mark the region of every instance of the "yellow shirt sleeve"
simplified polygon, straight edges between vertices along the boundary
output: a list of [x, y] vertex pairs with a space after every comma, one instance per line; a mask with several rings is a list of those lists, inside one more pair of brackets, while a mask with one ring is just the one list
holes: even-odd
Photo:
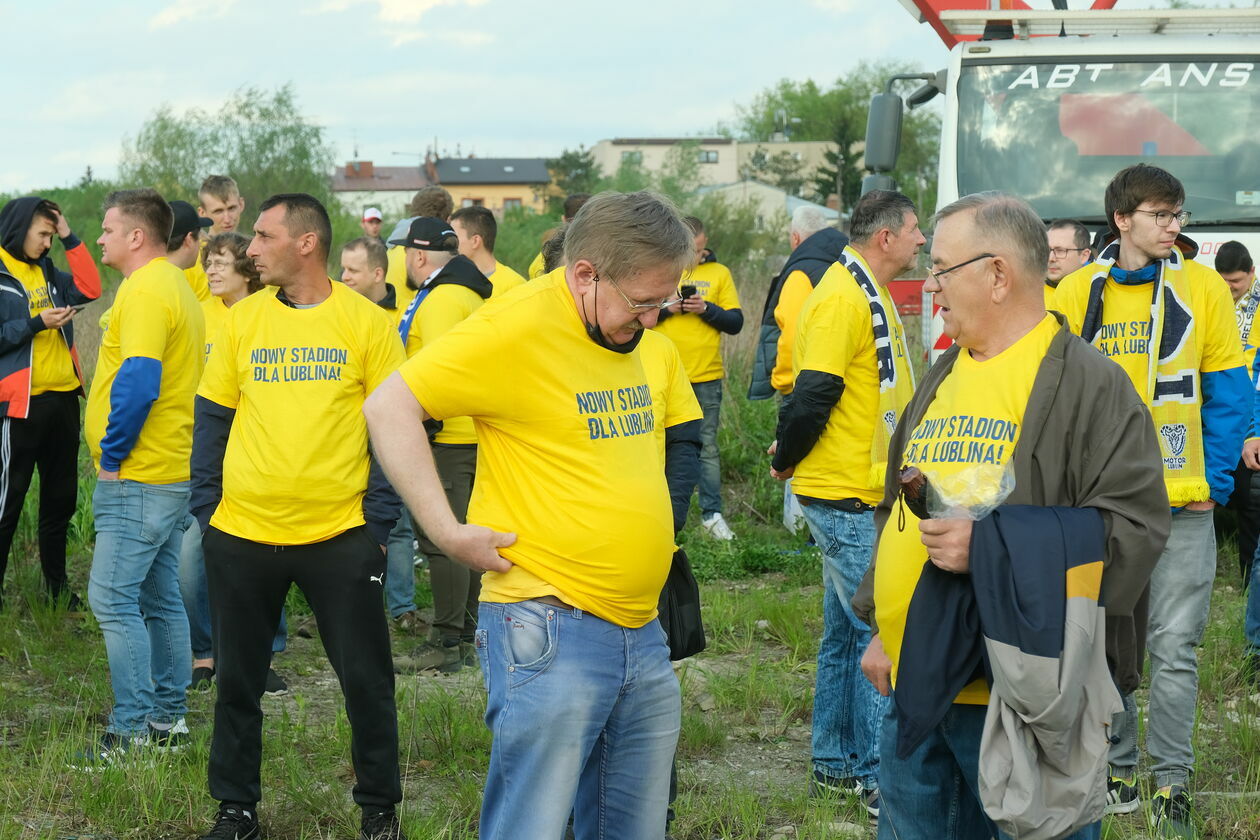
[[1214, 372], [1245, 366], [1246, 362], [1241, 349], [1242, 344], [1235, 315], [1234, 304], [1227, 285], [1215, 271], [1206, 268], [1203, 274], [1206, 316], [1207, 323], [1203, 329], [1204, 341], [1200, 363], [1200, 372]]
[[716, 290], [712, 291], [708, 299], [724, 309], [740, 309], [740, 303], [737, 291], [731, 273], [727, 267], [722, 266], [722, 270], [718, 275], [714, 283]]
[[792, 391], [794, 379], [793, 354], [795, 346], [798, 321], [805, 302], [814, 289], [807, 274], [800, 271], [793, 271], [786, 279], [774, 312], [775, 319], [780, 331], [774, 368], [771, 375], [771, 384], [778, 392], [786, 394]]
[[368, 345], [364, 363], [365, 393], [369, 395], [387, 378], [406, 361], [406, 355], [401, 339], [393, 325], [392, 318], [385, 321], [385, 327]]
[[231, 409], [237, 409], [240, 398], [240, 384], [235, 363], [237, 338], [230, 309], [207, 357], [204, 373], [197, 391], [197, 395]]
[[1091, 263], [1062, 278], [1053, 295], [1052, 301], [1046, 307], [1064, 315], [1072, 332], [1079, 335], [1081, 331], [1088, 301], [1088, 294], [1093, 274], [1096, 270], [1095, 265]]
[[546, 274], [543, 254], [540, 251], [530, 264], [528, 268], [528, 280], [534, 280]]
[[665, 400], [664, 427], [667, 428], [704, 417], [690, 382], [680, 354], [672, 342], [667, 342], [668, 347], [666, 364], [668, 379]]

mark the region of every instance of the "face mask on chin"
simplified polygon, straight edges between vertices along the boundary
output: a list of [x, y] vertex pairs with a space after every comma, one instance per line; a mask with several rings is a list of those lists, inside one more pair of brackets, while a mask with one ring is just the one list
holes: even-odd
[[[600, 347], [616, 353], [625, 354], [632, 352], [637, 346], [642, 337], [643, 329], [636, 331], [633, 338], [626, 342], [619, 344], [611, 342], [604, 334], [598, 325], [597, 310], [595, 322], [593, 324], [586, 314], [584, 299], [582, 307], [584, 325], [587, 336]], [[595, 304], [597, 307], [598, 286], [596, 286], [596, 297]]]

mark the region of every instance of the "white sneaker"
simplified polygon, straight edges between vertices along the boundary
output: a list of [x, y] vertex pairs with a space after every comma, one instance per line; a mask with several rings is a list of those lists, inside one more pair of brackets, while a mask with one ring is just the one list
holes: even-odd
[[725, 520], [721, 513], [714, 513], [702, 520], [702, 526], [713, 538], [726, 541], [733, 540], [735, 535]]

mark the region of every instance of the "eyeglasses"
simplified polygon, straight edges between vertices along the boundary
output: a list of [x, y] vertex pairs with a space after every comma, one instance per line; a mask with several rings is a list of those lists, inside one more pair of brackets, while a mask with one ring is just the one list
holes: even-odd
[[943, 276], [982, 259], [993, 258], [997, 255], [990, 253], [984, 253], [950, 267], [936, 271], [930, 271], [929, 274], [939, 283]]
[[1050, 248], [1049, 251], [1051, 255], [1057, 259], [1063, 259], [1069, 252], [1081, 252], [1087, 250], [1086, 248]]
[[[623, 299], [631, 313], [642, 313], [654, 310], [663, 310], [683, 300], [683, 298], [679, 297], [658, 303], [634, 303], [627, 297], [616, 282], [610, 277], [606, 276], [602, 279], [606, 279]], [[598, 274], [593, 278], [597, 281], [601, 279]]]
[[210, 269], [223, 270], [234, 268], [235, 261], [223, 259], [211, 259], [204, 262], [203, 267], [208, 270]]
[[1140, 213], [1153, 216], [1157, 226], [1163, 228], [1168, 227], [1173, 219], [1176, 219], [1179, 225], [1183, 226], [1187, 224], [1193, 213], [1184, 210], [1176, 212], [1164, 211], [1152, 211], [1137, 209], [1133, 213]]

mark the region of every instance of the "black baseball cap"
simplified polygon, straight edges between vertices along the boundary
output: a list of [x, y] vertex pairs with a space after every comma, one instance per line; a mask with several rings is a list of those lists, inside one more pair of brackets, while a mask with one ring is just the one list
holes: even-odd
[[172, 200], [169, 204], [173, 212], [173, 221], [171, 239], [176, 240], [181, 240], [189, 234], [212, 225], [212, 219], [205, 217], [199, 216], [194, 208], [190, 203], [180, 200]]
[[457, 242], [457, 235], [448, 222], [432, 217], [417, 217], [412, 221], [405, 238], [389, 240], [388, 245], [425, 250], [444, 251], [454, 251], [455, 247], [447, 241], [454, 236]]

